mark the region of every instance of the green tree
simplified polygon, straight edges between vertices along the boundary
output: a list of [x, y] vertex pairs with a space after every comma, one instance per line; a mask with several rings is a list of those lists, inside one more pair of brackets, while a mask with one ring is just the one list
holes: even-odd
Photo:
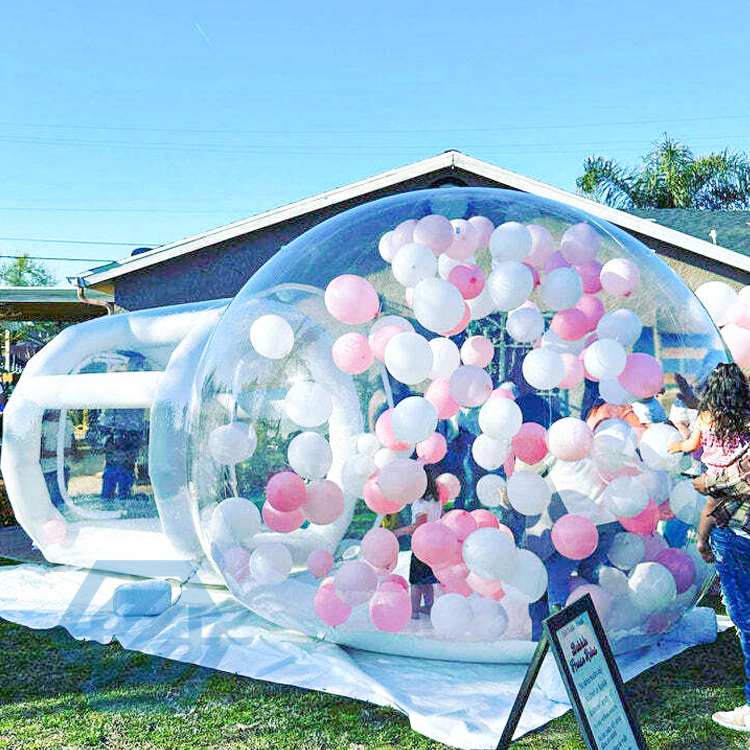
[[0, 282], [7, 286], [53, 286], [57, 281], [52, 274], [43, 264], [31, 259], [28, 254], [23, 254], [0, 266]]
[[583, 195], [610, 206], [623, 209], [636, 208], [741, 209], [750, 207], [750, 160], [745, 152], [728, 150], [697, 157], [688, 146], [671, 138], [665, 133], [662, 140], [654, 143], [652, 148], [642, 159], [642, 165], [637, 168], [628, 167], [600, 156], [586, 158], [583, 165], [584, 172], [576, 181], [578, 191]]

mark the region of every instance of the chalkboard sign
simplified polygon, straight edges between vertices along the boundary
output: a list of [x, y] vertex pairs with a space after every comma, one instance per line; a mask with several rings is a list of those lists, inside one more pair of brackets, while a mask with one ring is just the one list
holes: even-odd
[[515, 701], [496, 750], [505, 750], [511, 746], [516, 728], [550, 645], [589, 750], [648, 750], [641, 731], [624, 698], [622, 679], [590, 596], [588, 594], [544, 621], [544, 630]]
[[585, 596], [544, 621], [544, 628], [584, 737], [589, 750], [647, 750], [640, 728], [628, 706], [623, 693], [623, 685], [617, 666], [590, 596]]

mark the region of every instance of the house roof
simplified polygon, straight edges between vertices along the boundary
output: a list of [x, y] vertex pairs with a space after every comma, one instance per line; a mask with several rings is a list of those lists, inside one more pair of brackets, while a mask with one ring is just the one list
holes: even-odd
[[373, 176], [251, 217], [90, 270], [76, 278], [82, 286], [92, 286], [109, 282], [129, 273], [215, 245], [326, 207], [354, 199], [416, 177], [447, 168], [461, 169], [514, 189], [560, 202], [580, 209], [629, 231], [686, 249], [697, 254], [746, 271], [750, 271], [750, 256], [693, 236], [640, 216], [604, 205], [583, 197], [512, 172], [456, 151], [450, 150], [436, 156]]
[[0, 287], [0, 319], [16, 321], [43, 320], [80, 321], [106, 314], [106, 309], [94, 301], [113, 302], [113, 296], [93, 290], [86, 291], [87, 296], [92, 302], [81, 301], [77, 296], [77, 289], [68, 287], [13, 286], [15, 287]]

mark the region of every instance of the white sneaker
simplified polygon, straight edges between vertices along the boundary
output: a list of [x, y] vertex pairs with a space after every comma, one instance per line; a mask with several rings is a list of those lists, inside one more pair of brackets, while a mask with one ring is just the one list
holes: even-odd
[[712, 715], [712, 720], [725, 728], [746, 732], [750, 732], [750, 705], [742, 705], [730, 711], [717, 712]]

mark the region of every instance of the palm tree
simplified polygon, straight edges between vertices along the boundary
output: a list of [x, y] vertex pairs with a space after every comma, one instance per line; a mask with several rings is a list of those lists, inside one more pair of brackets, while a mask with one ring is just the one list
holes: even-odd
[[582, 195], [611, 206], [624, 209], [635, 208], [740, 209], [750, 207], [750, 160], [744, 152], [726, 150], [697, 158], [688, 146], [672, 139], [665, 133], [662, 141], [655, 143], [653, 149], [643, 157], [643, 164], [638, 170], [623, 166], [615, 161], [598, 156], [586, 158], [583, 165], [584, 173], [576, 181], [577, 188]]

